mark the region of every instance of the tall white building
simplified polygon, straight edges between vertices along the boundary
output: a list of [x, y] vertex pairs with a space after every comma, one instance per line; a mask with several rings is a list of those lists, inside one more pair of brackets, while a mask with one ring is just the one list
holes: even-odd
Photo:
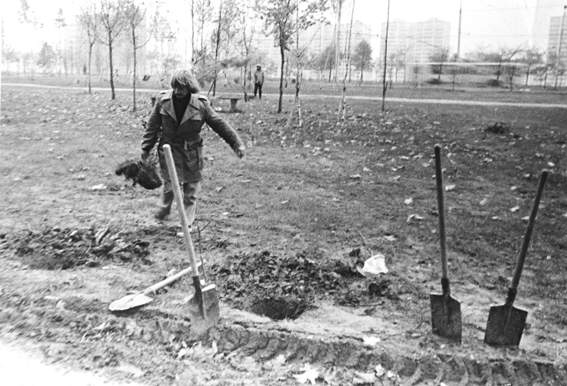
[[[396, 57], [403, 56], [402, 60], [407, 64], [429, 62], [434, 54], [444, 50], [449, 50], [450, 44], [450, 32], [451, 26], [449, 22], [433, 18], [425, 21], [417, 22], [395, 21], [390, 23], [388, 35], [388, 57]], [[383, 23], [382, 28], [380, 48], [380, 59], [384, 54], [384, 49], [385, 23]]]
[[532, 30], [532, 34], [531, 45], [537, 49], [544, 50], [549, 48], [550, 29], [551, 25], [550, 24], [552, 17], [562, 16], [563, 7], [567, 2], [563, 0], [537, 0], [537, 3], [534, 15], [534, 22]]
[[560, 64], [567, 67], [567, 6], [565, 6], [564, 11], [565, 13], [561, 16], [555, 16], [550, 18], [547, 51], [547, 60], [555, 62], [558, 58]]

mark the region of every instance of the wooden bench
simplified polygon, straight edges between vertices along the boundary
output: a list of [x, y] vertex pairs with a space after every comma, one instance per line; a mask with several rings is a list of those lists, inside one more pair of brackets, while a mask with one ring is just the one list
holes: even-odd
[[237, 102], [242, 98], [239, 96], [219, 96], [215, 99], [224, 100], [230, 100], [230, 108], [228, 112], [231, 113], [239, 112], [240, 111], [237, 107]]

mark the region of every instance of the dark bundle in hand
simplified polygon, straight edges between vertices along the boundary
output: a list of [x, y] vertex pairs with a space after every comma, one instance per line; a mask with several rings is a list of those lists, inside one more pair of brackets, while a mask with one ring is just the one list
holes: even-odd
[[141, 160], [126, 160], [118, 165], [115, 171], [116, 175], [124, 175], [126, 179], [132, 180], [134, 185], [138, 184], [147, 189], [151, 190], [160, 187], [162, 183], [157, 171], [153, 164], [147, 161]]

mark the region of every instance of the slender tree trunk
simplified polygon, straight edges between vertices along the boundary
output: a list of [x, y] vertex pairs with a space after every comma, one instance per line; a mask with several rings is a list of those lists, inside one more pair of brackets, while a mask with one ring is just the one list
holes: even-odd
[[283, 42], [280, 42], [280, 55], [281, 59], [280, 66], [280, 74], [279, 91], [279, 95], [278, 108], [277, 113], [281, 113], [282, 111], [283, 89], [284, 73], [285, 59], [285, 52]]
[[92, 94], [91, 79], [91, 68], [92, 58], [93, 44], [91, 43], [89, 43], [88, 58], [88, 90], [89, 94]]
[[110, 31], [108, 33], [109, 61], [109, 65], [110, 79], [109, 79], [111, 90], [111, 100], [115, 100], [115, 90], [114, 83], [113, 64], [113, 60], [112, 39], [112, 35]]
[[338, 71], [340, 60], [340, 28], [341, 18], [342, 6], [343, 0], [337, 0], [337, 4], [338, 10], [337, 8], [336, 30], [335, 43], [336, 47], [335, 56], [335, 63], [334, 82], [338, 82]]
[[528, 65], [526, 73], [525, 87], [528, 87], [529, 82], [530, 70], [530, 65]]
[[342, 83], [342, 92], [341, 99], [338, 112], [338, 118], [344, 126], [345, 117], [346, 113], [346, 92], [347, 88], [346, 86], [347, 78], [350, 72], [350, 50], [352, 30], [353, 19], [355, 4], [355, 0], [352, 0], [352, 8], [347, 39], [345, 50], [346, 56], [345, 71]]
[[387, 0], [387, 16], [385, 36], [384, 49], [384, 60], [383, 67], [384, 65], [383, 74], [383, 81], [382, 98], [381, 111], [384, 112], [385, 110], [385, 102], [387, 86], [386, 78], [387, 70], [387, 58], [388, 38], [389, 30], [390, 8], [390, 0]]
[[364, 66], [361, 66], [360, 73], [360, 82], [362, 85], [363, 81], [363, 76]]
[[219, 7], [219, 17], [217, 29], [216, 34], [215, 61], [214, 59], [214, 72], [213, 87], [212, 92], [213, 90], [213, 96], [217, 95], [216, 94], [217, 74], [217, 70], [218, 56], [220, 44], [220, 37], [222, 21], [222, 4], [223, 6], [222, 0], [221, 1]]
[[192, 59], [192, 63], [195, 63], [195, 38], [194, 19], [194, 0], [191, 0], [191, 47], [192, 53], [191, 57]]
[[132, 33], [132, 37], [133, 59], [133, 76], [132, 81], [133, 95], [133, 100], [132, 111], [136, 111], [136, 88], [137, 66], [137, 57], [136, 38], [135, 29], [131, 28]]

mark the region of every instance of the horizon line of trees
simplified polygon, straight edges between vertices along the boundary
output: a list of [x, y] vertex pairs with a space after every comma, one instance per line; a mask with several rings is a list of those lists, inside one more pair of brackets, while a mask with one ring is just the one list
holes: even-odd
[[[141, 0], [92, 0], [74, 19], [80, 28], [82, 47], [76, 47], [71, 36], [66, 36], [70, 26], [61, 8], [57, 10], [54, 24], [60, 33], [60, 41], [54, 45], [44, 42], [37, 54], [30, 52], [23, 53], [4, 45], [2, 53], [4, 63], [20, 63], [19, 70], [25, 73], [38, 67], [44, 72], [55, 71], [66, 75], [79, 73], [88, 77], [88, 89], [90, 93], [94, 65], [96, 74], [100, 78], [104, 70], [111, 89], [111, 99], [115, 98], [115, 78], [119, 72], [116, 67], [118, 61], [121, 71], [129, 76], [132, 87], [133, 109], [136, 109], [136, 86], [141, 74], [147, 79], [149, 71], [163, 79], [175, 68], [190, 66], [203, 86], [209, 85], [214, 96], [219, 74], [228, 69], [239, 72], [239, 86], [247, 100], [254, 63], [263, 62], [265, 69], [278, 69], [280, 98], [277, 112], [281, 112], [281, 96], [289, 78], [293, 77], [298, 97], [303, 70], [318, 71], [320, 79], [339, 83], [339, 69], [345, 69], [344, 83], [352, 81], [354, 71], [356, 81], [363, 82], [365, 71], [383, 67], [383, 59], [373, 60], [371, 43], [363, 39], [352, 46], [350, 33], [341, 34], [340, 30], [342, 9], [347, 0], [257, 0], [253, 5], [245, 0], [221, 0], [218, 10], [213, 9], [211, 0], [190, 0], [191, 29], [188, 37], [172, 27], [159, 3], [155, 9], [151, 9]], [[445, 48], [440, 48], [430, 56], [430, 70], [440, 83], [447, 71], [454, 76], [462, 71], [450, 63], [473, 61], [497, 63], [493, 71], [495, 85], [499, 85], [504, 81], [511, 89], [515, 78], [524, 72], [526, 86], [531, 75], [545, 76], [554, 75], [554, 88], [559, 86], [558, 79], [565, 74], [565, 67], [554, 52], [547, 55], [533, 48], [479, 49], [458, 60]], [[334, 41], [317, 53], [309, 53], [309, 42], [299, 41], [300, 33], [318, 24], [331, 23], [329, 14], [336, 15]], [[405, 83], [410, 68], [417, 74], [420, 69], [407, 62], [407, 52], [393, 52], [387, 56], [387, 67], [390, 81], [398, 79], [397, 72], [403, 72]], [[272, 37], [280, 54], [279, 60], [271, 58], [253, 47], [259, 32]], [[190, 40], [189, 63], [183, 63], [179, 54], [174, 51], [175, 42], [180, 39]], [[33, 24], [32, 11], [25, 0], [21, 0], [20, 22]], [[258, 21], [263, 22], [263, 31], [257, 31]], [[351, 12], [355, 6], [355, 0], [351, 0]]]

